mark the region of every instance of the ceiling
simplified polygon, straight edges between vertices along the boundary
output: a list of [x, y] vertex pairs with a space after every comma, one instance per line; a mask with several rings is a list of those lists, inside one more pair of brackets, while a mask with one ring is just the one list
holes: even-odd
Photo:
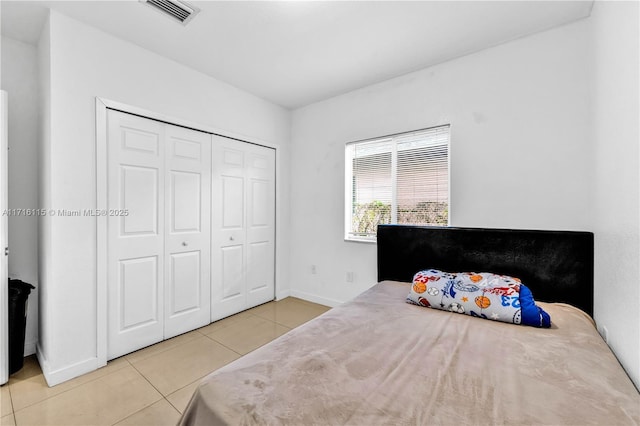
[[49, 8], [164, 56], [286, 108], [293, 109], [490, 47], [587, 17], [594, 1], [190, 1], [202, 11], [185, 27], [137, 0], [111, 1], [18, 1], [1, 0], [2, 35], [36, 45]]

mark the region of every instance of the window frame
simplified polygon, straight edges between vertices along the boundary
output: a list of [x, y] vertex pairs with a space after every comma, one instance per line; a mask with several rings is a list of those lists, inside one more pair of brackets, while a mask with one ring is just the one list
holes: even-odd
[[376, 236], [363, 236], [353, 235], [351, 231], [353, 212], [353, 151], [349, 149], [359, 144], [392, 139], [391, 160], [391, 181], [392, 193], [391, 224], [397, 224], [397, 162], [398, 158], [397, 139], [411, 134], [443, 128], [448, 128], [448, 136], [446, 145], [447, 153], [447, 208], [448, 210], [446, 227], [451, 226], [451, 133], [452, 127], [450, 123], [440, 125], [365, 139], [353, 141], [345, 143], [344, 156], [345, 173], [344, 176], [344, 240], [349, 242], [366, 243], [377, 243]]

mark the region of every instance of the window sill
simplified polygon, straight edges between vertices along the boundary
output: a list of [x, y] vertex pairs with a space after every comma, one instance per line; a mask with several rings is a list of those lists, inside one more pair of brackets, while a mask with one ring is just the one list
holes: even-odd
[[358, 237], [345, 237], [344, 240], [346, 242], [362, 243], [367, 244], [377, 244], [377, 241], [375, 237], [374, 238]]

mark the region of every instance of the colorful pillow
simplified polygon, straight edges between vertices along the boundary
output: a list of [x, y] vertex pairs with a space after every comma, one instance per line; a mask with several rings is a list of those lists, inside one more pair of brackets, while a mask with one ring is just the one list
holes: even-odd
[[449, 273], [434, 269], [417, 272], [414, 276], [413, 282], [407, 301], [414, 304], [494, 320], [511, 323], [528, 325], [538, 327], [550, 327], [551, 323], [550, 316], [542, 309], [536, 305], [531, 292], [518, 278], [490, 273], [475, 273], [471, 272]]

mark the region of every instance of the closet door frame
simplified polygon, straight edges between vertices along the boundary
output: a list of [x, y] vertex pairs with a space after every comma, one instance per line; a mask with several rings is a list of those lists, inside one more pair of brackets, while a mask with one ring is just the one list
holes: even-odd
[[[287, 291], [282, 291], [279, 287], [278, 258], [278, 224], [279, 200], [278, 185], [280, 173], [280, 152], [279, 145], [252, 138], [182, 119], [155, 112], [120, 102], [98, 97], [95, 97], [96, 119], [96, 211], [106, 211], [108, 207], [108, 151], [107, 147], [108, 131], [107, 113], [109, 109], [196, 130], [242, 141], [274, 149], [276, 154], [276, 175], [275, 220], [276, 224], [275, 237], [275, 280], [274, 299], [280, 299], [289, 295]], [[96, 368], [107, 365], [108, 315], [107, 304], [108, 292], [107, 269], [108, 271], [107, 257], [108, 253], [107, 216], [97, 215], [96, 222]]]

